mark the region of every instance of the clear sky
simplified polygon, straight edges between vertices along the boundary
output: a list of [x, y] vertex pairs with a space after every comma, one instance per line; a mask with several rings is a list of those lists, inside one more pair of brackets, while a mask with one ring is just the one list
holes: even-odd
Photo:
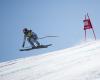
[[[0, 0], [0, 62], [25, 57], [41, 54], [49, 52], [66, 48], [70, 47], [84, 40], [84, 36], [83, 23], [84, 15], [88, 12], [95, 30], [95, 32], [98, 40], [99, 38], [100, 40], [100, 1], [98, 0]], [[47, 44], [52, 43], [53, 45], [53, 46], [43, 49], [34, 50], [26, 52], [20, 52], [19, 49], [21, 48], [23, 40], [23, 35], [22, 30], [25, 26], [26, 27], [33, 30], [40, 37], [51, 35], [56, 35], [60, 37], [54, 38], [48, 38], [39, 40], [41, 44]], [[89, 39], [93, 39], [92, 32], [91, 30], [87, 30]], [[29, 46], [30, 46], [27, 42], [26, 47]]]

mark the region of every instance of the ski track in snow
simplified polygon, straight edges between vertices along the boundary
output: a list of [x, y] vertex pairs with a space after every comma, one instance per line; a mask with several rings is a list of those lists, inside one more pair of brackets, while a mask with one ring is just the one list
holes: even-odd
[[99, 41], [94, 41], [81, 44], [77, 46], [70, 48], [69, 48], [62, 50], [51, 52], [47, 54], [45, 54], [34, 56], [27, 58], [23, 58], [9, 61], [0, 63], [0, 80], [100, 80], [100, 62], [99, 64], [100, 58], [100, 41], [98, 40]]

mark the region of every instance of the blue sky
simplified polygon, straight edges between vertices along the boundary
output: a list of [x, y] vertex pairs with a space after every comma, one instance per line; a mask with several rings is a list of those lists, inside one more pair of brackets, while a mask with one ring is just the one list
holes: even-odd
[[[49, 52], [66, 48], [70, 47], [84, 40], [84, 36], [83, 23], [84, 15], [88, 12], [95, 30], [95, 32], [98, 40], [99, 38], [100, 40], [100, 9], [99, 11], [100, 5], [100, 1], [98, 0], [0, 0], [0, 62], [6, 61], [19, 58], [31, 56], [45, 53]], [[20, 52], [19, 50], [21, 47], [23, 40], [23, 35], [22, 30], [25, 26], [26, 27], [33, 30], [40, 37], [51, 35], [56, 35], [60, 37], [54, 38], [48, 38], [39, 40], [41, 44], [47, 44], [51, 43], [54, 45], [48, 48], [44, 49], [42, 49], [34, 50], [26, 52]], [[93, 39], [92, 31], [91, 30], [87, 30], [88, 35], [89, 39]], [[26, 42], [26, 47], [29, 46], [31, 46], [27, 43]]]

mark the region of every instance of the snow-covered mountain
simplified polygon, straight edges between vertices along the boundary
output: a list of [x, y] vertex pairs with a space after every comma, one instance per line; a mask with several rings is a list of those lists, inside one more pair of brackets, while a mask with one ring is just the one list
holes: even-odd
[[0, 80], [100, 80], [100, 47], [100, 41], [98, 40], [99, 41], [94, 41], [83, 43], [73, 47], [62, 50], [52, 52], [45, 54], [34, 56], [26, 58], [22, 58], [5, 62], [0, 63]]

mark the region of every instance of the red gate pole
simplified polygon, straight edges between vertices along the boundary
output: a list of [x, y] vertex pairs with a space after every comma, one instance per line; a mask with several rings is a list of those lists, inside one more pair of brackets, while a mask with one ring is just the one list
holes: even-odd
[[[91, 23], [93, 33], [94, 35], [95, 40], [96, 40], [96, 36], [92, 25]], [[90, 19], [88, 13], [87, 14], [89, 21]]]
[[86, 40], [86, 29], [85, 31], [85, 42]]
[[96, 36], [93, 28], [92, 29], [94, 36], [94, 37], [96, 41]]
[[88, 16], [88, 12], [87, 15], [88, 19], [90, 19], [89, 14]]
[[[86, 29], [84, 29], [85, 31], [85, 42], [86, 40]], [[85, 16], [85, 21], [86, 19], [86, 14]]]

